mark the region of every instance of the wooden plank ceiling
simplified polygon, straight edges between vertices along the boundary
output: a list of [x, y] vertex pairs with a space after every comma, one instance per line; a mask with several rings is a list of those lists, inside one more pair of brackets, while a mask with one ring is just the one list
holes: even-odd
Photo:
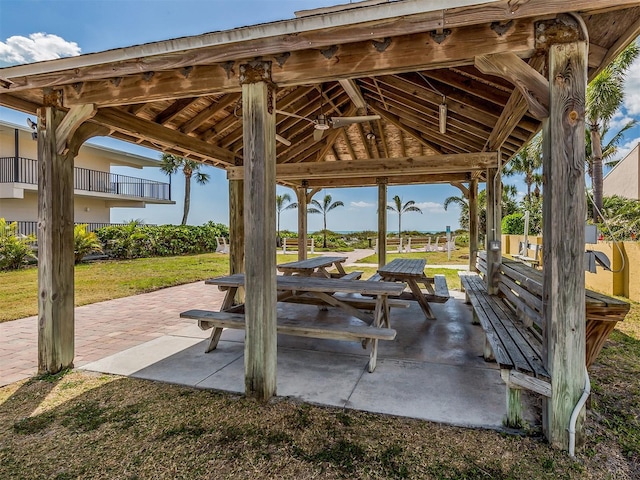
[[[389, 184], [463, 182], [482, 175], [487, 167], [497, 163], [497, 155], [485, 155], [500, 150], [504, 162], [513, 156], [540, 129], [540, 121], [527, 111], [527, 105], [509, 80], [480, 72], [474, 65], [475, 56], [507, 52], [514, 53], [545, 75], [545, 45], [541, 43], [540, 20], [547, 23], [568, 8], [578, 12], [589, 32], [591, 77], [637, 36], [640, 26], [640, 2], [564, 1], [533, 0], [528, 2], [505, 1], [345, 26], [247, 40], [224, 45], [194, 46], [179, 52], [106, 62], [65, 69], [61, 61], [46, 62], [40, 71], [23, 75], [13, 68], [0, 69], [0, 104], [33, 114], [50, 92], [60, 90], [64, 108], [90, 103], [98, 108], [91, 121], [106, 127], [112, 137], [228, 169], [231, 175], [241, 175], [243, 149], [239, 65], [257, 57], [272, 62], [272, 77], [277, 87], [276, 102], [278, 112], [276, 118], [278, 135], [291, 143], [277, 143], [277, 159], [280, 183], [292, 186], [303, 184], [312, 187], [375, 185], [376, 179], [389, 173]], [[380, 119], [327, 130], [320, 141], [315, 141], [313, 120], [322, 114], [331, 117], [378, 114]], [[315, 173], [307, 164], [320, 162], [335, 165], [336, 175]], [[439, 131], [440, 104], [447, 105], [446, 134]], [[437, 167], [424, 160], [431, 156], [439, 163]], [[332, 15], [327, 10], [316, 15]]]

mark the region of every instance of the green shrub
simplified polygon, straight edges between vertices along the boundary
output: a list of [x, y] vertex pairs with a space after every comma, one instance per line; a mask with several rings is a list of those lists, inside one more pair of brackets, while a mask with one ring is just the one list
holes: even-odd
[[105, 227], [96, 231], [96, 233], [110, 255], [116, 258], [133, 258], [159, 256], [173, 256], [177, 255], [215, 252], [217, 246], [216, 237], [229, 237], [228, 227], [222, 224], [209, 222], [201, 226], [175, 225], [162, 225], [158, 226], [142, 225], [134, 221], [124, 226], [115, 226]]
[[91, 253], [103, 253], [102, 245], [95, 232], [87, 232], [87, 224], [79, 224], [74, 227], [74, 256], [76, 264], [80, 263], [85, 256]]
[[511, 234], [520, 235], [524, 233], [524, 214], [518, 212], [505, 216], [502, 220], [501, 228], [503, 234]]
[[32, 246], [36, 240], [35, 235], [19, 235], [16, 221], [9, 225], [4, 218], [0, 218], [0, 270], [11, 270], [19, 268], [27, 263], [29, 259], [37, 259]]

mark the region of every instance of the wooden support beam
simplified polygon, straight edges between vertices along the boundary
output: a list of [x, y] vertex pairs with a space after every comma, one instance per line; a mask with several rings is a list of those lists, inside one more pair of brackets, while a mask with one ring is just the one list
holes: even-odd
[[348, 95], [352, 102], [354, 106], [358, 109], [366, 109], [366, 102], [362, 93], [360, 89], [355, 80], [351, 79], [342, 79], [338, 81], [342, 87]]
[[500, 171], [501, 167], [499, 164], [498, 168], [489, 168], [486, 172], [487, 177], [486, 184], [486, 239], [487, 261], [487, 271], [486, 280], [488, 293], [494, 295], [498, 294], [499, 275], [499, 268], [501, 261], [501, 205], [502, 191]]
[[[485, 145], [485, 150], [495, 151], [501, 148], [505, 142], [514, 131], [528, 110], [528, 105], [520, 91], [517, 89], [512, 93], [502, 111], [502, 113], [495, 124], [491, 133]], [[531, 58], [529, 64], [532, 68], [539, 72], [543, 70], [545, 66], [545, 56], [538, 55]]]
[[[498, 164], [498, 154], [493, 152], [441, 155], [431, 155], [415, 157], [367, 159], [336, 162], [310, 162], [291, 164], [277, 164], [276, 169], [277, 179], [281, 181], [297, 179], [308, 180], [326, 178], [331, 179], [373, 176], [374, 177], [384, 175], [384, 177], [430, 174], [481, 171], [491, 167], [496, 168]], [[227, 168], [227, 179], [241, 179], [245, 177], [244, 166]]]
[[[552, 45], [549, 50], [550, 112], [548, 120], [543, 123], [543, 164], [544, 190], [543, 215], [545, 219], [543, 227], [543, 319], [544, 345], [546, 349], [546, 368], [551, 373], [552, 395], [543, 408], [543, 428], [550, 443], [557, 448], [567, 449], [569, 440], [568, 427], [572, 412], [582, 393], [585, 381], [585, 328], [584, 221], [586, 214], [584, 167], [585, 163], [585, 96], [587, 80], [587, 42]], [[584, 409], [578, 418], [576, 445], [581, 446], [584, 433]]]
[[477, 271], [476, 266], [476, 259], [478, 251], [479, 233], [478, 201], [478, 179], [476, 178], [470, 180], [468, 189], [469, 215], [469, 247], [470, 251], [469, 256], [469, 270], [473, 272]]
[[356, 160], [357, 156], [348, 136], [347, 132], [347, 128], [343, 128], [345, 129], [339, 129], [341, 130], [343, 139], [349, 153], [350, 157], [352, 160]]
[[[229, 265], [231, 274], [240, 273], [244, 272], [245, 253], [244, 249], [245, 245], [244, 214], [244, 180], [231, 180], [229, 184]], [[244, 289], [238, 289], [235, 299], [237, 303], [244, 303]]]
[[64, 112], [52, 106], [38, 109], [38, 259], [38, 372], [54, 374], [66, 368], [73, 367], [74, 351], [74, 244], [73, 236], [74, 224], [73, 196], [74, 186], [73, 152], [69, 152], [65, 155], [60, 154], [56, 135], [58, 131], [69, 132], [75, 121], [64, 122]]
[[208, 107], [201, 111], [188, 121], [182, 125], [179, 129], [182, 133], [188, 134], [192, 132], [205, 122], [212, 118], [217, 113], [231, 105], [235, 104], [240, 99], [241, 95], [239, 94], [229, 94], [222, 98], [218, 101], [213, 103]]
[[167, 147], [177, 147], [186, 154], [190, 152], [207, 157], [222, 164], [229, 165], [234, 165], [235, 156], [232, 152], [172, 129], [167, 128], [149, 121], [144, 120], [124, 111], [117, 111], [110, 109], [101, 109], [91, 120], [97, 123], [106, 126], [111, 129], [125, 133], [135, 132], [145, 139], [155, 144], [160, 144]]
[[246, 182], [251, 188], [244, 188], [245, 226], [245, 248], [248, 254], [245, 260], [246, 270], [246, 292], [245, 313], [246, 323], [245, 346], [245, 393], [265, 401], [276, 394], [277, 346], [276, 277], [276, 232], [275, 203], [276, 199], [275, 176], [276, 155], [275, 136], [275, 92], [271, 80], [271, 63], [257, 61], [240, 66], [241, 74], [243, 113], [244, 159]]
[[387, 178], [377, 178], [378, 194], [378, 229], [377, 234], [378, 266], [380, 268], [386, 264], [386, 245], [387, 223]]
[[382, 105], [376, 102], [371, 102], [370, 109], [403, 132], [414, 138], [423, 145], [429, 148], [436, 153], [442, 153], [441, 149], [423, 138], [422, 134], [418, 131], [402, 123], [400, 117], [390, 113], [382, 107]]
[[305, 260], [307, 257], [307, 207], [308, 203], [307, 194], [307, 188], [303, 186], [295, 189], [296, 193], [298, 208], [297, 207], [298, 229], [298, 260]]
[[[486, 55], [503, 52], [512, 52], [528, 58], [535, 52], [531, 33], [534, 27], [532, 19], [514, 20], [513, 26], [500, 42], [494, 42], [495, 35], [488, 22], [454, 29], [441, 46], [433, 48], [433, 40], [429, 31], [414, 34], [394, 35], [386, 49], [382, 51], [369, 39], [358, 42], [353, 40], [340, 44], [337, 40], [338, 50], [334, 55], [328, 58], [316, 49], [292, 51], [284, 63], [272, 72], [272, 80], [280, 87], [286, 87], [322, 83], [338, 79], [400, 73], [465, 64], [473, 64], [473, 55]], [[94, 103], [100, 107], [200, 96], [238, 91], [237, 70], [225, 68], [225, 64], [195, 65], [188, 70], [178, 69], [120, 77], [117, 82], [109, 80], [87, 81], [78, 89], [78, 82], [64, 87], [64, 105], [68, 107], [81, 103]], [[254, 58], [260, 54], [254, 50], [249, 57]], [[359, 61], [335, 61], [344, 58]], [[228, 54], [223, 61], [235, 58]], [[268, 56], [263, 58], [270, 60], [276, 57]]]
[[69, 143], [78, 128], [87, 120], [93, 117], [97, 111], [94, 105], [80, 105], [78, 106], [72, 107], [62, 120], [58, 126], [55, 133], [56, 141], [56, 147], [57, 153], [61, 155], [67, 153], [69, 150]]
[[[431, 174], [416, 175], [414, 174], [408, 174], [401, 176], [393, 176], [387, 177], [387, 185], [409, 185], [434, 184], [469, 181], [472, 174], [465, 172], [457, 173]], [[339, 188], [354, 187], [377, 186], [376, 176], [367, 176], [364, 177], [326, 178], [307, 180], [308, 187], [320, 188]], [[282, 181], [283, 184], [287, 182]]]
[[487, 55], [479, 55], [475, 57], [475, 65], [482, 73], [494, 75], [507, 79], [516, 86], [526, 101], [530, 112], [536, 119], [542, 119], [548, 117], [549, 87], [549, 82], [544, 76], [512, 52], [502, 52], [502, 53]]

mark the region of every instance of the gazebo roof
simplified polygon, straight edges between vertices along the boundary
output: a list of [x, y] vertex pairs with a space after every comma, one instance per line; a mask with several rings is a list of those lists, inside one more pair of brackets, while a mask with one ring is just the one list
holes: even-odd
[[[545, 112], [544, 88], [546, 44], [564, 40], [558, 36], [567, 34], [566, 25], [578, 22], [588, 34], [590, 78], [619, 54], [640, 32], [640, 2], [603, 0], [457, 1], [412, 0], [370, 1], [298, 13], [299, 18], [38, 63], [0, 69], [0, 104], [32, 114], [54, 97], [65, 109], [92, 103], [96, 110], [90, 121], [104, 127], [107, 135], [227, 169], [231, 178], [242, 176], [243, 154], [240, 65], [258, 59], [272, 62], [271, 77], [277, 87], [276, 104], [277, 112], [277, 134], [288, 142], [277, 145], [278, 183], [316, 187], [372, 185], [383, 175], [391, 183], [454, 183], [482, 177], [487, 168], [509, 159], [538, 131]], [[316, 142], [313, 121], [320, 114], [336, 116], [377, 115], [380, 119], [329, 130]], [[446, 104], [446, 134], [440, 132], [441, 104]]]

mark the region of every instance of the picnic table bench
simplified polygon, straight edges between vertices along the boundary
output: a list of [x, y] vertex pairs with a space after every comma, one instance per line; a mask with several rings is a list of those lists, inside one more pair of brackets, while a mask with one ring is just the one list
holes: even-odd
[[[507, 412], [506, 425], [519, 426], [522, 422], [522, 410], [520, 398], [520, 389], [526, 389], [548, 397], [551, 396], [551, 374], [545, 367], [542, 330], [542, 272], [524, 264], [511, 260], [503, 259], [499, 269], [499, 295], [489, 295], [484, 280], [477, 274], [460, 272], [460, 280], [468, 301], [473, 307], [475, 321], [481, 325], [485, 333], [484, 359], [488, 361], [496, 361], [500, 367], [501, 376], [507, 387]], [[585, 293], [586, 311], [586, 367], [592, 364], [617, 321], [622, 321], [629, 309], [628, 303], [587, 289]], [[486, 276], [486, 252], [480, 252], [477, 261], [477, 269]]]
[[[277, 318], [277, 331], [282, 334], [317, 338], [343, 340], [361, 340], [363, 348], [372, 343], [368, 367], [370, 373], [376, 368], [378, 340], [394, 340], [397, 332], [390, 327], [389, 311], [391, 307], [409, 306], [396, 301], [391, 305], [387, 298], [392, 295], [398, 295], [404, 289], [404, 285], [392, 282], [366, 282], [357, 280], [294, 275], [276, 277], [278, 296], [278, 301], [338, 307], [350, 315], [361, 320], [362, 325], [354, 325], [350, 323], [325, 325], [313, 321], [282, 317]], [[180, 313], [181, 318], [195, 319], [202, 330], [213, 328], [206, 351], [215, 350], [223, 328], [245, 329], [244, 305], [233, 305], [237, 289], [244, 286], [244, 273], [208, 279], [205, 284], [217, 285], [219, 289], [226, 292], [221, 311], [191, 310]], [[360, 297], [363, 295], [373, 295], [375, 300]]]
[[[380, 280], [406, 283], [410, 291], [404, 291], [396, 298], [407, 300], [412, 300], [417, 301], [425, 315], [429, 319], [436, 319], [429, 305], [429, 302], [438, 303], [445, 303], [450, 297], [446, 280], [445, 275], [436, 275], [433, 277], [427, 277], [424, 272], [426, 261], [425, 259], [395, 259], [378, 269], [378, 273], [370, 278], [370, 280]], [[427, 292], [423, 292], [420, 285], [424, 286]]]

